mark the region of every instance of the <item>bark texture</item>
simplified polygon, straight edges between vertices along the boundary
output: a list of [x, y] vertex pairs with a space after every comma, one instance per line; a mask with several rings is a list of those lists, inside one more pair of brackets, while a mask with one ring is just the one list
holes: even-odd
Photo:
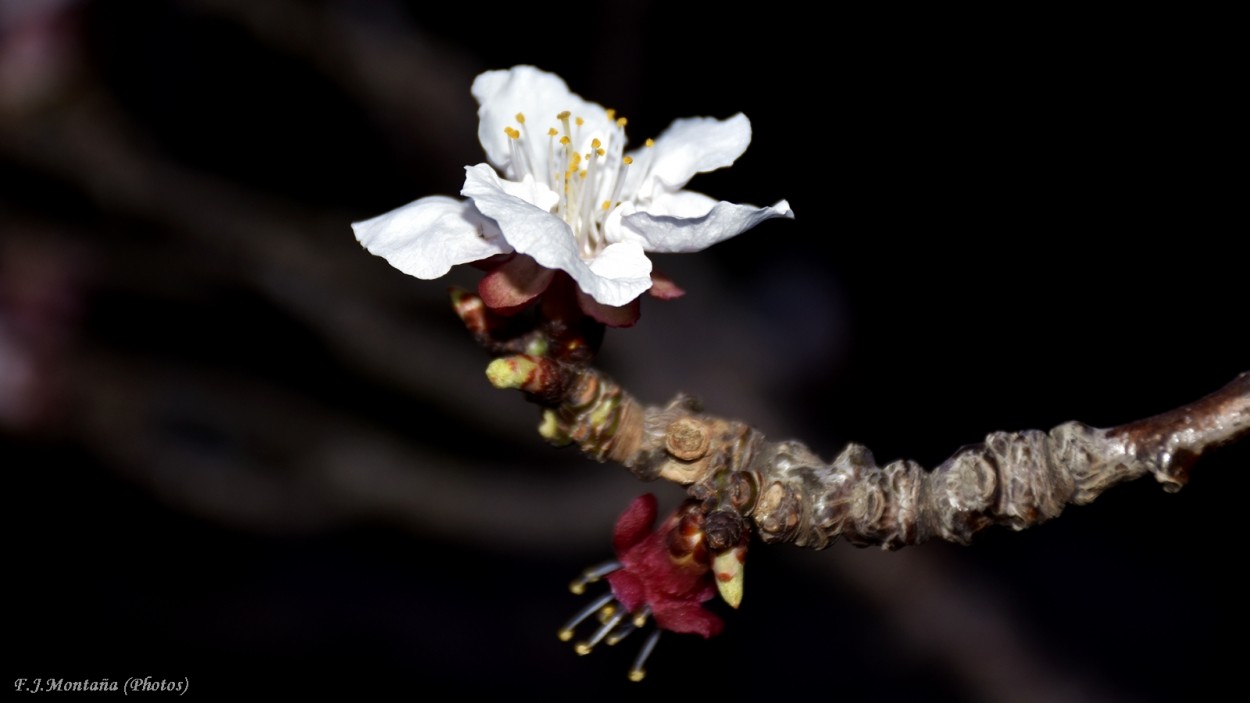
[[888, 550], [933, 539], [967, 544], [975, 533], [994, 524], [1021, 530], [1057, 517], [1068, 504], [1088, 504], [1110, 487], [1151, 473], [1170, 492], [1185, 485], [1192, 463], [1204, 452], [1250, 434], [1250, 371], [1241, 374], [1225, 387], [1193, 403], [1157, 416], [1104, 430], [1069, 421], [1048, 431], [992, 432], [979, 444], [966, 446], [930, 472], [911, 460], [899, 460], [880, 467], [867, 447], [850, 443], [830, 462], [823, 461], [798, 441], [771, 442], [747, 424], [701, 413], [696, 401], [682, 395], [665, 406], [643, 407], [617, 385], [590, 367], [558, 374], [555, 360], [532, 359], [539, 368], [522, 388], [539, 398], [560, 401], [546, 411], [541, 433], [555, 443], [575, 443], [592, 458], [621, 463], [642, 480], [666, 479], [687, 486], [690, 495], [703, 501], [712, 550], [735, 544], [749, 522], [765, 542], [785, 542], [821, 550], [840, 536], [859, 546], [878, 545]]

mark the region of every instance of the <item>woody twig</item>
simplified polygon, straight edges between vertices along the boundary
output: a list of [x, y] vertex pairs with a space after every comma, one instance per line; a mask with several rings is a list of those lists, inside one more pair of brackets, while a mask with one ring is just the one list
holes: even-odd
[[[665, 479], [687, 487], [688, 494], [704, 503], [707, 537], [713, 553], [731, 548], [749, 528], [767, 543], [783, 542], [821, 550], [841, 537], [854, 544], [892, 549], [936, 539], [965, 544], [981, 529], [998, 524], [1021, 530], [1057, 517], [1067, 505], [1089, 504], [1109, 487], [1150, 473], [1170, 492], [1185, 486], [1193, 463], [1207, 451], [1250, 435], [1250, 371], [1241, 374], [1226, 386], [1197, 401], [1154, 417], [1104, 429], [1070, 421], [1047, 431], [993, 432], [982, 443], [964, 447], [930, 472], [911, 460], [899, 460], [880, 467], [867, 447], [851, 443], [828, 463], [797, 441], [770, 441], [748, 424], [703, 413], [696, 400], [682, 395], [663, 406], [645, 406], [584, 360], [572, 361], [536, 353], [533, 336], [527, 338], [531, 353], [509, 353], [492, 361], [486, 373], [495, 387], [519, 389], [544, 407], [540, 434], [555, 445], [573, 444], [592, 459], [620, 463], [641, 480]], [[461, 293], [457, 299], [461, 316], [477, 297]], [[510, 346], [496, 343], [494, 348], [505, 352]]]

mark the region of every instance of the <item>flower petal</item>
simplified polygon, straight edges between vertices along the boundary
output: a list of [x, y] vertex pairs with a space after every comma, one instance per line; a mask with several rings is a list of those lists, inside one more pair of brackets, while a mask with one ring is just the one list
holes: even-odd
[[699, 601], [658, 600], [651, 604], [653, 614], [657, 627], [674, 632], [699, 634], [706, 638], [721, 634], [724, 624], [721, 618], [703, 607]]
[[744, 153], [751, 141], [751, 128], [749, 118], [740, 113], [723, 121], [708, 117], [678, 119], [656, 139], [653, 147], [633, 153], [635, 160], [650, 159], [640, 182], [626, 184], [626, 191], [644, 200], [653, 197], [663, 190], [675, 191], [685, 186], [695, 174], [710, 171], [729, 166]]
[[579, 267], [567, 270], [582, 290], [603, 305], [616, 307], [628, 305], [653, 285], [650, 276], [652, 265], [641, 245], [636, 242], [621, 242], [605, 247], [585, 268]]
[[576, 296], [579, 309], [594, 320], [610, 327], [623, 328], [633, 326], [640, 318], [640, 298], [636, 298], [628, 303], [620, 306], [610, 306], [599, 303], [581, 290], [576, 290]]
[[622, 242], [605, 247], [596, 257], [588, 262], [582, 259], [571, 229], [562, 219], [508, 192], [506, 183], [486, 163], [466, 168], [466, 179], [461, 194], [470, 198], [481, 212], [495, 220], [503, 236], [516, 251], [529, 255], [545, 267], [566, 271], [577, 283], [579, 287], [601, 304], [620, 307], [633, 300], [650, 287], [650, 263], [638, 242]]
[[511, 252], [512, 248], [501, 236], [494, 222], [478, 211], [471, 202], [443, 196], [432, 196], [418, 200], [379, 216], [352, 224], [357, 239], [370, 253], [385, 258], [390, 264], [404, 273], [424, 279], [434, 279], [445, 275], [453, 265], [475, 261], [497, 254]]
[[[608, 127], [606, 112], [602, 106], [585, 100], [571, 92], [560, 77], [525, 64], [506, 70], [488, 71], [477, 76], [470, 90], [480, 105], [478, 113], [480, 119], [478, 136], [490, 162], [505, 173], [517, 177], [523, 170], [512, 168], [512, 148], [504, 128], [521, 128], [523, 140], [530, 145], [526, 153], [536, 173], [549, 173], [547, 130], [553, 127], [559, 131], [562, 127], [556, 117], [559, 112], [567, 110], [585, 120], [579, 137], [588, 144], [593, 135], [602, 138]], [[516, 117], [519, 112], [526, 117], [525, 124], [519, 124]], [[578, 144], [578, 151], [585, 151], [584, 145]]]
[[762, 208], [725, 202], [717, 202], [705, 214], [693, 216], [678, 213], [692, 212], [692, 205], [697, 199], [689, 196], [707, 197], [695, 193], [684, 192], [665, 196], [644, 211], [623, 214], [621, 225], [641, 238], [647, 251], [663, 253], [687, 253], [701, 250], [751, 229], [763, 221], [779, 217], [793, 219], [794, 215], [787, 201], [783, 200], [772, 206]]
[[500, 179], [499, 183], [504, 192], [533, 205], [542, 211], [549, 212], [559, 203], [560, 196], [547, 185], [536, 181], [531, 175], [526, 174], [521, 182]]
[[657, 514], [657, 498], [652, 494], [648, 493], [640, 496], [632, 502], [618, 520], [615, 526], [613, 537], [613, 547], [618, 556], [642, 541], [652, 530]]
[[651, 296], [663, 300], [670, 300], [685, 296], [685, 291], [666, 275], [654, 271], [651, 273], [653, 284], [652, 288], [648, 291]]
[[[686, 190], [671, 192], [663, 192], [644, 206], [635, 206], [635, 210], [641, 210], [657, 216], [669, 216], [683, 218], [696, 218], [701, 217], [709, 213], [718, 201], [701, 193]], [[632, 214], [628, 209], [623, 207], [621, 215]]]
[[647, 587], [641, 578], [627, 570], [622, 569], [609, 573], [606, 577], [615, 598], [631, 613], [640, 611], [644, 605], [647, 605]]
[[505, 315], [518, 312], [531, 301], [546, 290], [555, 272], [540, 265], [529, 256], [519, 255], [487, 274], [479, 283], [478, 290], [483, 302], [494, 312]]

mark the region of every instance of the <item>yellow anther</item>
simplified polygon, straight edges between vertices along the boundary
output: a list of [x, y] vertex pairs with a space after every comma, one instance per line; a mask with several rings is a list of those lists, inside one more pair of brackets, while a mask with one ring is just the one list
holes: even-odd
[[629, 165], [633, 163], [633, 158], [629, 156], [624, 156], [622, 160], [623, 164], [625, 165]]
[[605, 156], [605, 150], [601, 148], [597, 148], [595, 152], [597, 155], [601, 157]]
[[562, 641], [566, 642], [572, 639], [574, 634], [572, 630], [567, 629], [563, 629], [558, 632], [558, 638]]
[[512, 139], [519, 139], [521, 135], [519, 131], [511, 127], [505, 127], [504, 130], [506, 135]]
[[655, 144], [654, 139], [648, 138], [645, 142], [645, 146], [648, 148], [654, 147]]
[[518, 112], [515, 117], [516, 121], [521, 124], [525, 124], [525, 118], [524, 113]]
[[610, 210], [611, 206], [611, 202], [607, 200], [605, 200], [602, 204], [601, 208], [605, 211], [606, 211]]
[[570, 145], [571, 141], [569, 137], [567, 136], [563, 136], [560, 140], [560, 144], [566, 146]]
[[588, 170], [584, 169], [579, 172], [579, 177], [584, 178], [588, 175]]
[[628, 121], [626, 117], [621, 117], [616, 120], [617, 127], [623, 128], [627, 125]]
[[609, 121], [614, 120], [616, 114], [616, 110], [610, 108], [606, 110], [606, 114]]
[[598, 138], [593, 138], [591, 145], [593, 150], [599, 150], [602, 144]]
[[575, 118], [575, 125], [580, 126], [584, 125], [584, 119], [580, 116]]
[[557, 119], [562, 120], [560, 121], [566, 120], [570, 117], [571, 113], [568, 110], [560, 112], [557, 116]]
[[557, 135], [558, 133], [556, 129], [554, 128], [549, 128], [548, 132], [547, 133], [548, 135], [553, 137]]
[[580, 153], [574, 152], [572, 156], [571, 162], [573, 167], [576, 168], [581, 163], [582, 157]]

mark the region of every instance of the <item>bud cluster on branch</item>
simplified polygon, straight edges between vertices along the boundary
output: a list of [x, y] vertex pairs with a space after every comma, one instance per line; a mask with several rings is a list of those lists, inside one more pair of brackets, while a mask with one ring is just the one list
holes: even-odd
[[620, 462], [641, 480], [665, 479], [687, 486], [691, 496], [704, 502], [709, 525], [705, 528], [712, 550], [736, 544], [742, 531], [752, 526], [764, 542], [784, 542], [819, 549], [842, 537], [859, 546], [877, 545], [890, 549], [934, 539], [967, 544], [975, 533], [994, 524], [1021, 530], [1057, 517], [1067, 504], [1086, 505], [1111, 486], [1151, 474], [1171, 492], [1186, 484], [1190, 467], [1203, 452], [1250, 434], [1250, 372], [1243, 373], [1222, 389], [1194, 403], [1151, 418], [1105, 430], [1070, 421], [1048, 431], [993, 432], [980, 444], [965, 446], [931, 472], [907, 459], [879, 466], [868, 448], [850, 443], [830, 462], [825, 462], [797, 441], [771, 442], [749, 425], [704, 414], [693, 399], [681, 395], [665, 406], [644, 406], [597, 370], [548, 358], [518, 355], [496, 359], [489, 374], [495, 386], [519, 388], [547, 406], [539, 433], [555, 444], [574, 444], [595, 460]]

